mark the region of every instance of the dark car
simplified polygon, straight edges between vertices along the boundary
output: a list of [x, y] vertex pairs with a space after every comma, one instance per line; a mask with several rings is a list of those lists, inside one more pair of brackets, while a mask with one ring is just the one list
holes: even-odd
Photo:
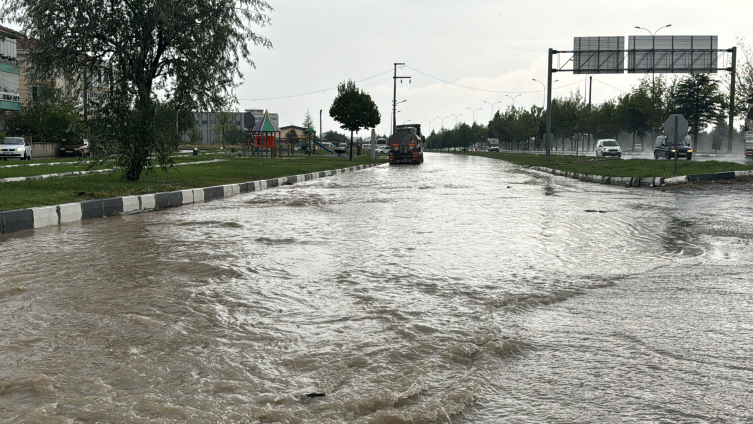
[[675, 149], [674, 142], [668, 140], [666, 136], [660, 136], [656, 138], [654, 149], [654, 158], [657, 160], [661, 158], [669, 159], [674, 158], [676, 153], [678, 158], [686, 158], [687, 160], [691, 160], [693, 151], [690, 142], [690, 137], [686, 136], [684, 139], [677, 143], [677, 149]]

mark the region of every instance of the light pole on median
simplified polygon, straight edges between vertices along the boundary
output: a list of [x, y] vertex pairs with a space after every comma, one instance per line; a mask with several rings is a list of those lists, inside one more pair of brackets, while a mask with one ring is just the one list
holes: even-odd
[[[546, 93], [547, 87], [545, 83], [541, 81], [536, 79], [531, 79], [534, 81], [541, 83], [544, 89], [544, 100], [542, 104], [542, 109], [546, 108], [545, 107], [546, 101]], [[558, 80], [554, 80], [553, 83], [556, 82], [558, 82]]]
[[523, 94], [518, 94], [514, 96], [506, 95], [504, 96], [509, 97], [512, 99], [512, 108], [515, 109], [514, 102], [516, 98]]
[[[655, 68], [656, 64], [655, 59], [655, 37], [656, 33], [660, 30], [672, 26], [669, 24], [664, 26], [657, 29], [656, 31], [652, 32], [646, 28], [635, 26], [636, 29], [642, 29], [647, 31], [652, 37], [651, 63], [652, 77], [652, 99], [655, 109], [656, 107], [655, 79]], [[652, 124], [652, 139], [654, 135], [654, 129]]]
[[449, 114], [455, 117], [456, 121], [455, 127], [457, 127], [457, 118], [460, 116], [462, 116], [462, 114]]
[[494, 105], [495, 105], [502, 102], [503, 101], [499, 101], [493, 104], [486, 101], [483, 102], [486, 103], [490, 105], [491, 107], [491, 115], [490, 120], [493, 120], [494, 110], [493, 112]]
[[472, 111], [473, 121], [475, 125], [475, 112], [481, 109], [482, 108], [472, 109], [469, 107], [467, 107], [467, 109]]
[[443, 119], [448, 118], [449, 118], [449, 116], [443, 117], [436, 116], [441, 120], [441, 129], [444, 129], [443, 120]]

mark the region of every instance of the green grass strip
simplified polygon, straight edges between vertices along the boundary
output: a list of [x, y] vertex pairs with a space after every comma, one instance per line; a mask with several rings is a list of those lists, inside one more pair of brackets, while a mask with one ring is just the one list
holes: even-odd
[[[5, 183], [0, 184], [0, 211], [52, 205], [100, 198], [153, 193], [237, 183], [317, 172], [374, 163], [387, 163], [387, 157], [378, 157], [373, 162], [368, 155], [354, 158], [350, 162], [347, 157], [297, 157], [293, 159], [262, 159], [241, 158], [224, 155], [225, 162], [220, 162], [172, 168], [167, 172], [159, 170], [142, 177], [139, 182], [129, 182], [120, 179], [120, 172]], [[201, 155], [202, 160], [214, 159], [209, 155]]]
[[[546, 161], [544, 154], [504, 153], [469, 152], [468, 155], [480, 156], [503, 160], [517, 165], [540, 166], [571, 172], [616, 177], [663, 177], [668, 178], [674, 176], [674, 160], [631, 159], [627, 160], [616, 158], [600, 158], [580, 156], [550, 155], [550, 161]], [[691, 175], [743, 170], [753, 170], [753, 164], [747, 165], [729, 162], [711, 161], [696, 161], [682, 158], [678, 160], [677, 175]]]

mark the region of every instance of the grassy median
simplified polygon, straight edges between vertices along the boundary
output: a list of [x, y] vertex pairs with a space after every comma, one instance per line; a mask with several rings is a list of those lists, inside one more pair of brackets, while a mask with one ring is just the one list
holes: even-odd
[[[317, 156], [297, 157], [293, 159], [261, 159], [241, 158], [225, 155], [227, 161], [174, 167], [167, 172], [159, 170], [142, 177], [139, 182], [122, 181], [120, 172], [80, 176], [58, 177], [41, 180], [30, 180], [0, 184], [0, 211], [59, 204], [99, 198], [145, 194], [235, 183], [317, 172], [373, 163], [385, 163], [388, 156], [378, 156], [373, 162], [368, 155], [354, 158], [350, 162], [347, 157]], [[204, 160], [215, 158], [207, 155], [197, 157]]]
[[[617, 177], [674, 177], [674, 160], [629, 159], [589, 157], [581, 156], [550, 155], [550, 162], [546, 161], [544, 154], [504, 153], [471, 152], [466, 154], [499, 159], [519, 165], [540, 166], [571, 172]], [[753, 163], [746, 165], [730, 162], [708, 161], [695, 161], [682, 158], [677, 161], [677, 175], [690, 175], [742, 170], [753, 170]]]

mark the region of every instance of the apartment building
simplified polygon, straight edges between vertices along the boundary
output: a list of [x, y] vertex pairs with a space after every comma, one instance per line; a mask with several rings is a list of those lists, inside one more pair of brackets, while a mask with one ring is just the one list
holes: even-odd
[[4, 131], [6, 127], [7, 112], [17, 111], [21, 111], [21, 102], [19, 92], [19, 79], [20, 71], [17, 54], [17, 40], [22, 39], [23, 35], [7, 27], [0, 26], [0, 131]]
[[[202, 135], [202, 144], [221, 144], [220, 136], [214, 128], [217, 126], [215, 114], [212, 112], [194, 112], [196, 126], [200, 131]], [[264, 116], [264, 109], [247, 109], [243, 112], [235, 113], [231, 121], [234, 126], [240, 129], [253, 128]], [[279, 115], [276, 113], [269, 113], [270, 120], [279, 128]]]

